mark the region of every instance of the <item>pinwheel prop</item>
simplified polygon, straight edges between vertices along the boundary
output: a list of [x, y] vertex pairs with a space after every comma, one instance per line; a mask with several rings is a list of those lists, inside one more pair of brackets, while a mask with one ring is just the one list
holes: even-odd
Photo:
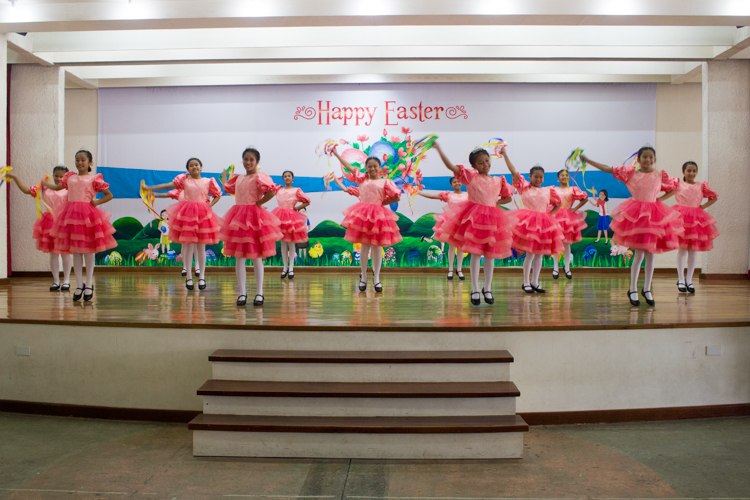
[[146, 189], [146, 185], [144, 180], [142, 180], [140, 186], [140, 197], [142, 201], [154, 218], [158, 220], [162, 220], [159, 215], [154, 208], [155, 197], [152, 191]]

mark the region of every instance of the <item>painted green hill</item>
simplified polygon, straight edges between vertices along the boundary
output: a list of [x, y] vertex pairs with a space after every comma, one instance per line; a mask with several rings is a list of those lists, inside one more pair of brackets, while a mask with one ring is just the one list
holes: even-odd
[[433, 233], [432, 229], [435, 224], [434, 213], [430, 213], [422, 216], [413, 223], [409, 230], [404, 236], [409, 236], [418, 238], [423, 236], [430, 237]]
[[346, 229], [338, 223], [329, 220], [325, 220], [318, 224], [314, 229], [309, 232], [308, 236], [311, 238], [315, 238], [338, 237], [342, 238], [345, 234]]
[[148, 224], [141, 229], [132, 239], [140, 240], [147, 239], [159, 239], [161, 235], [158, 229], [158, 220], [153, 220]]
[[113, 235], [116, 240], [131, 240], [143, 229], [143, 225], [136, 219], [132, 217], [124, 217], [114, 221], [113, 226], [117, 232]]

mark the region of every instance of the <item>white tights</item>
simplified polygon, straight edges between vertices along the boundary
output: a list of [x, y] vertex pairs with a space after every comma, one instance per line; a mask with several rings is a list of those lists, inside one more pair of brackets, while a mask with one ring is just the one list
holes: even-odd
[[638, 281], [641, 265], [645, 259], [645, 271], [643, 291], [651, 291], [651, 287], [655, 264], [654, 261], [654, 254], [644, 250], [635, 250], [631, 265], [631, 280], [629, 290], [631, 292], [638, 292]]
[[194, 256], [195, 258], [196, 268], [201, 269], [201, 278], [205, 280], [206, 272], [206, 268], [205, 264], [206, 260], [206, 245], [198, 243], [190, 243], [188, 244], [182, 244], [182, 256], [184, 265], [187, 272], [188, 279], [192, 279], [193, 275], [192, 266]]
[[448, 272], [453, 272], [453, 266], [454, 254], [456, 257], [456, 267], [458, 272], [462, 272], [462, 264], [463, 258], [465, 254], [458, 249], [454, 245], [449, 245], [448, 250]]
[[527, 252], [523, 267], [524, 276], [523, 274], [523, 285], [526, 286], [532, 285], [538, 288], [539, 284], [539, 278], [541, 271], [544, 256], [540, 254], [532, 254]]
[[374, 283], [376, 284], [380, 282], [380, 272], [382, 264], [382, 247], [362, 244], [360, 253], [361, 271], [362, 276], [361, 281], [367, 284], [368, 253], [372, 258], [372, 265], [374, 277]]
[[[239, 295], [247, 295], [246, 288], [246, 258], [237, 258], [235, 267], [238, 284], [238, 291]], [[261, 258], [252, 259], [256, 283], [256, 294], [263, 296], [263, 290], [264, 270], [263, 263]]]
[[287, 242], [282, 240], [280, 243], [281, 247], [281, 253], [284, 266], [284, 272], [293, 272], [294, 268], [294, 263], [296, 255], [295, 243], [291, 242]]
[[57, 255], [59, 254], [49, 253], [51, 274], [53, 275], [53, 282], [59, 285], [60, 283], [59, 279], [60, 269], [60, 259], [62, 259], [63, 269], [63, 283], [69, 283], [72, 264], [72, 256], [68, 254]]
[[[564, 269], [567, 273], [570, 269], [570, 266], [572, 262], [571, 245], [568, 243], [564, 243], [564, 251], [563, 256], [564, 260], [563, 261]], [[559, 271], [559, 262], [558, 256], [553, 256], [554, 271]]]
[[[677, 263], [678, 281], [688, 285], [692, 285], [692, 281], [697, 262], [697, 251], [693, 250], [683, 249], [682, 248], [678, 250], [677, 257]], [[687, 276], [683, 273], [687, 262]]]
[[[480, 264], [482, 256], [477, 254], [471, 254], [470, 266], [470, 270], [472, 286], [472, 293], [480, 292], [481, 289], [479, 285], [479, 274]], [[494, 259], [490, 258], [484, 258], [484, 285], [483, 289], [487, 292], [491, 292], [493, 273], [494, 275]]]
[[[85, 254], [77, 253], [72, 254], [73, 260], [73, 265], [77, 282], [77, 288], [83, 289], [84, 287], [93, 288], [93, 278], [95, 263], [95, 253], [89, 253]], [[86, 274], [86, 278], [84, 282], [83, 278], [83, 270], [84, 262], [85, 260]]]

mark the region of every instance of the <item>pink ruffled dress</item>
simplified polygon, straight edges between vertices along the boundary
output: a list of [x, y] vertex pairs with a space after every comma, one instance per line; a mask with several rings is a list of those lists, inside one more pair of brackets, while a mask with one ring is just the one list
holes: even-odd
[[235, 204], [225, 215], [221, 224], [220, 237], [224, 244], [224, 254], [238, 258], [253, 259], [270, 257], [276, 254], [276, 242], [282, 239], [281, 224], [278, 218], [270, 212], [256, 204], [268, 191], [275, 191], [276, 187], [268, 174], [260, 172], [252, 175], [236, 175], [227, 182], [224, 187], [227, 193], [235, 195]]
[[717, 193], [709, 188], [707, 182], [691, 184], [678, 181], [675, 191], [675, 198], [677, 205], [672, 207], [681, 215], [684, 230], [684, 234], [679, 237], [679, 248], [698, 251], [710, 251], [713, 247], [713, 240], [720, 235], [715, 225], [716, 220], [699, 206], [704, 198], [711, 200], [717, 198]]
[[496, 205], [498, 199], [511, 196], [512, 188], [503, 177], [497, 177], [481, 175], [474, 169], [468, 169], [459, 165], [460, 173], [456, 176], [467, 189], [468, 199], [447, 204], [433, 229], [436, 239], [459, 248], [465, 253], [483, 255], [487, 258], [502, 259], [511, 256], [511, 229], [517, 220]]
[[281, 224], [280, 229], [283, 236], [283, 241], [294, 243], [301, 243], [308, 240], [307, 227], [307, 216], [295, 210], [294, 207], [297, 202], [302, 203], [310, 203], [310, 198], [304, 194], [302, 190], [298, 188], [287, 189], [282, 186], [276, 186], [276, 195], [278, 206], [271, 213], [277, 217]]
[[117, 242], [112, 236], [116, 231], [110, 222], [111, 214], [97, 207], [92, 206], [90, 202], [95, 198], [96, 194], [109, 188], [109, 184], [104, 182], [101, 174], [81, 176], [73, 172], [67, 172], [61, 181], [61, 185], [68, 190], [68, 201], [62, 205], [62, 209], [56, 214], [50, 235], [54, 240], [54, 253], [58, 254], [79, 253], [95, 253], [117, 247]]
[[613, 174], [615, 178], [625, 183], [633, 197], [618, 205], [618, 212], [610, 226], [614, 233], [612, 240], [616, 243], [635, 250], [639, 249], [654, 253], [662, 253], [679, 248], [679, 238], [685, 232], [678, 211], [656, 200], [660, 192], [669, 192], [676, 188], [678, 180], [671, 177], [664, 171], [654, 171], [647, 173], [636, 171], [634, 166], [613, 167]]
[[[350, 242], [382, 247], [390, 246], [403, 240], [396, 222], [399, 216], [388, 207], [382, 205], [383, 201], [395, 197], [400, 196], [401, 192], [391, 180], [383, 179], [371, 180], [366, 173], [355, 171], [353, 175], [358, 187], [360, 202], [344, 210], [344, 219], [342, 224], [346, 229], [344, 239]], [[352, 192], [352, 188], [349, 188], [349, 193], [355, 196]]]
[[570, 209], [576, 201], [584, 200], [588, 200], [588, 195], [577, 187], [572, 186], [567, 188], [555, 187], [552, 188], [562, 201], [562, 206], [553, 216], [560, 226], [563, 232], [563, 243], [570, 244], [582, 241], [582, 230], [587, 227], [584, 213], [575, 212]]
[[182, 244], [196, 243], [201, 244], [216, 244], [219, 240], [218, 233], [221, 220], [206, 202], [207, 196], [221, 196], [221, 191], [215, 179], [209, 178], [194, 179], [186, 174], [180, 174], [173, 181], [177, 190], [185, 191], [183, 200], [166, 208], [169, 219], [170, 229], [170, 239], [174, 242]]
[[513, 240], [512, 245], [519, 253], [524, 252], [543, 255], [557, 255], [563, 252], [563, 231], [556, 219], [547, 212], [548, 205], [560, 205], [562, 201], [553, 187], [533, 187], [529, 181], [519, 175], [514, 182], [514, 186], [520, 194], [524, 208], [515, 212], [518, 222], [513, 230]]
[[[42, 196], [45, 203], [49, 211], [43, 212], [41, 218], [36, 220], [33, 226], [33, 232], [32, 236], [36, 241], [36, 249], [46, 253], [56, 253], [54, 246], [54, 239], [51, 235], [51, 231], [54, 224], [54, 220], [55, 214], [59, 214], [63, 206], [67, 201], [68, 197], [68, 193], [67, 189], [57, 191], [46, 189]], [[38, 186], [30, 186], [30, 195], [35, 199], [38, 191]]]

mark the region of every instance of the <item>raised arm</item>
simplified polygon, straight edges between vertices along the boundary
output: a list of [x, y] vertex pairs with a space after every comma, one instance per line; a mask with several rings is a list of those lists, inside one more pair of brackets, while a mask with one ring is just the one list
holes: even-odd
[[59, 184], [55, 184], [54, 182], [46, 181], [42, 181], [42, 185], [48, 189], [55, 191], [63, 190], [64, 188], [63, 186]]
[[439, 145], [436, 141], [433, 146], [438, 152], [445, 166], [456, 175], [460, 174], [460, 169], [451, 162], [444, 153]]
[[30, 188], [25, 185], [15, 174], [9, 173], [5, 175], [8, 179], [12, 179], [23, 193], [29, 195], [31, 194]]
[[501, 154], [503, 157], [505, 161], [506, 165], [510, 172], [511, 172], [514, 183], [518, 180], [519, 176], [519, 175], [514, 166], [507, 155], [506, 148], [502, 148], [501, 150]]
[[423, 197], [430, 199], [440, 200], [441, 199], [439, 195], [430, 194], [422, 192], [423, 191], [417, 191], [416, 194]]
[[169, 183], [161, 184], [153, 186], [145, 186], [145, 189], [151, 191], [159, 191], [171, 189], [175, 189], [176, 187], [173, 181]]
[[343, 191], [348, 193], [349, 191], [347, 186], [345, 186], [340, 178], [335, 178], [334, 176], [334, 180], [337, 186]]
[[581, 155], [581, 160], [585, 163], [591, 165], [600, 170], [608, 173], [613, 175], [613, 167], [600, 163], [594, 161], [590, 159], [585, 155]]
[[335, 146], [332, 151], [332, 153], [340, 162], [347, 171], [351, 173], [355, 171], [355, 170], [350, 163], [343, 159], [339, 154]]

